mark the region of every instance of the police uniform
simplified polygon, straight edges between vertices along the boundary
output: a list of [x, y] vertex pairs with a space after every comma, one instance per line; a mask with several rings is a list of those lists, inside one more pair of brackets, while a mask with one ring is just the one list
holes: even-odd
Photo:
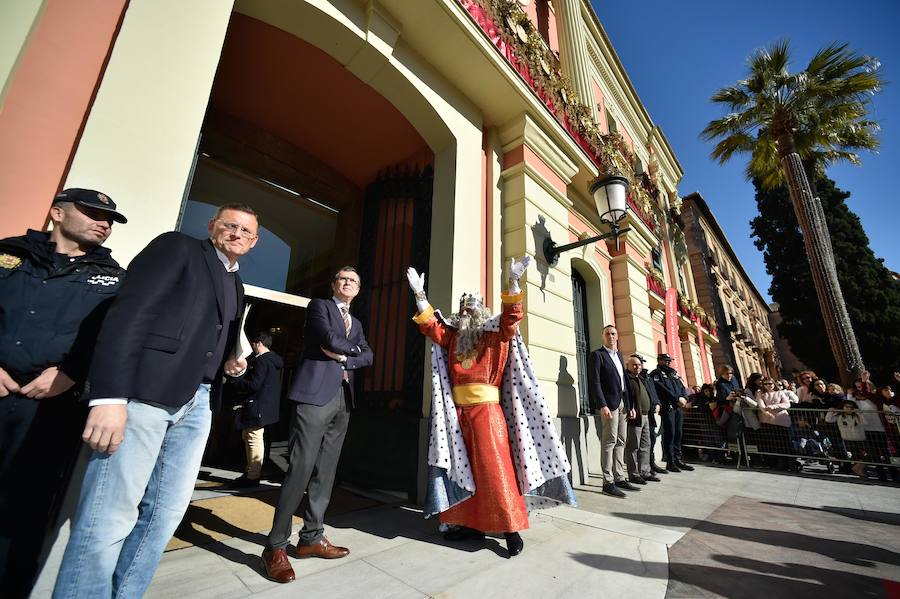
[[[53, 525], [78, 452], [87, 409], [76, 400], [86, 375], [102, 318], [123, 281], [126, 273], [102, 246], [94, 247], [82, 256], [58, 254], [48, 232], [29, 230], [26, 235], [0, 240], [0, 365], [21, 387], [29, 383], [49, 367], [56, 366], [76, 383], [72, 389], [55, 397], [36, 400], [15, 394], [0, 398], [0, 513], [7, 515], [0, 520], [0, 586], [16, 597], [30, 584], [37, 567], [37, 556], [45, 535]], [[66, 190], [53, 201], [69, 201], [112, 212], [116, 221], [124, 220], [108, 197], [90, 190]]]
[[[659, 366], [649, 373], [649, 378], [653, 382], [661, 408], [661, 415], [663, 434], [663, 458], [668, 467], [676, 463], [679, 467], [682, 463], [681, 448], [681, 439], [683, 419], [683, 414], [678, 401], [680, 397], [687, 398], [687, 391], [677, 372], [666, 364]], [[662, 353], [658, 359], [663, 360], [669, 356]]]

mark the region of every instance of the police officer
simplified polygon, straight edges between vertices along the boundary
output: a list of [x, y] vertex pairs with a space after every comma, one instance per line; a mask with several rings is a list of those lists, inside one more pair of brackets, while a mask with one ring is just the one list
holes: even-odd
[[105, 312], [124, 279], [125, 272], [102, 245], [110, 235], [113, 222], [127, 222], [112, 200], [103, 193], [85, 189], [67, 189], [54, 197], [48, 214], [53, 225], [51, 232], [28, 230], [26, 235], [0, 240], [0, 514], [0, 586], [7, 597], [27, 596], [40, 565], [39, 556], [47, 532], [53, 528], [80, 446], [86, 410], [76, 399], [87, 372], [95, 340]]
[[682, 408], [687, 404], [687, 391], [677, 372], [671, 367], [672, 357], [665, 353], [658, 354], [658, 366], [649, 375], [654, 384], [661, 407], [661, 416], [663, 431], [663, 458], [666, 462], [666, 470], [670, 472], [689, 471], [695, 469], [682, 461], [681, 450], [681, 442], [683, 418]]

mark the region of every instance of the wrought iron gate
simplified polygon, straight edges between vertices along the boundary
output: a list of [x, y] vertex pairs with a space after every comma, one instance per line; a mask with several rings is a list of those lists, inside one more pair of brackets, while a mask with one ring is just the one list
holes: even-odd
[[365, 486], [404, 491], [415, 501], [418, 455], [419, 426], [422, 414], [424, 359], [424, 341], [410, 319], [416, 308], [406, 280], [406, 268], [412, 266], [424, 273], [429, 264], [433, 170], [427, 165], [423, 170], [395, 170], [381, 175], [367, 189], [361, 238], [359, 268], [363, 288], [354, 310], [362, 322], [374, 355], [374, 362], [357, 382], [357, 399], [341, 460], [340, 475], [342, 479]]

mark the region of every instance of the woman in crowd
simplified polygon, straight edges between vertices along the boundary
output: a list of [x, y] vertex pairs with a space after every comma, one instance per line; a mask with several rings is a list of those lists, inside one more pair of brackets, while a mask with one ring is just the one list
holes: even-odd
[[857, 401], [860, 399], [872, 400], [875, 394], [875, 388], [869, 379], [870, 379], [870, 375], [868, 371], [865, 372], [853, 382], [853, 387], [847, 390], [847, 397]]
[[[775, 389], [775, 381], [767, 376], [760, 380], [760, 385], [755, 398], [757, 403], [759, 420], [761, 425], [760, 434], [760, 444], [763, 451], [778, 454], [791, 454], [790, 430], [791, 426], [791, 417], [787, 409], [791, 407], [790, 397], [784, 391]], [[780, 469], [788, 469], [788, 459], [783, 456], [778, 456], [769, 461]]]
[[811, 383], [817, 378], [818, 378], [814, 372], [810, 370], [805, 370], [797, 374], [797, 387], [796, 392], [800, 401], [802, 402], [806, 401], [806, 394], [809, 392]]

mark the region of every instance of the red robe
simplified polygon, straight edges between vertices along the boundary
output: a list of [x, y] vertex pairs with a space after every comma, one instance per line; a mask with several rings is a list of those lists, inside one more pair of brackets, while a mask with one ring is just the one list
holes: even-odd
[[[516, 477], [511, 454], [506, 421], [499, 403], [481, 403], [473, 405], [457, 405], [456, 409], [475, 483], [475, 495], [439, 514], [442, 523], [466, 526], [483, 532], [512, 532], [528, 528], [527, 510]], [[485, 384], [498, 388], [498, 397], [510, 343], [524, 314], [522, 304], [523, 294], [501, 296], [504, 303], [499, 332], [484, 331], [472, 356], [464, 356], [457, 353], [457, 330], [438, 321], [430, 308], [415, 318], [421, 332], [448, 351], [451, 385]]]

